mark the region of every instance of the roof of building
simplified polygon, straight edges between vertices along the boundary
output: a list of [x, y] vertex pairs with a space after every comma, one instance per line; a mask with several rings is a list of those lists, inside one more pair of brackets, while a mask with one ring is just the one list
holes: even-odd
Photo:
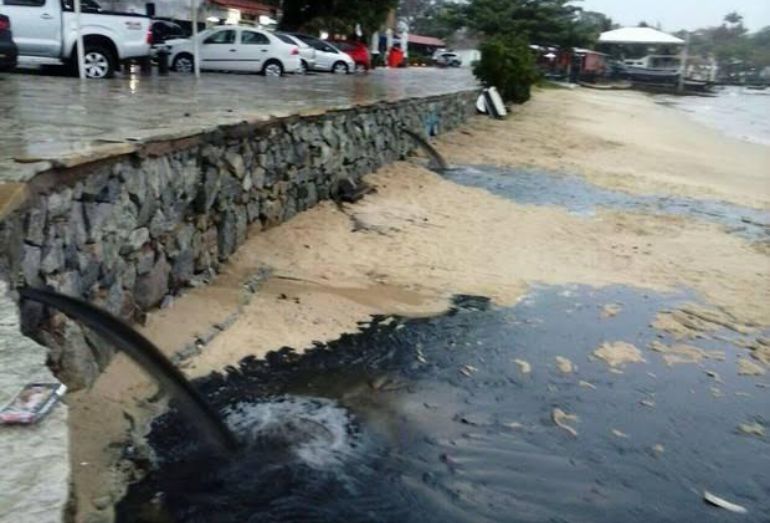
[[602, 33], [599, 38], [599, 43], [636, 44], [669, 44], [684, 45], [684, 41], [672, 35], [647, 27], [628, 27]]
[[269, 16], [277, 10], [277, 8], [252, 0], [212, 0], [212, 2], [226, 8], [237, 9], [244, 13], [251, 15], [265, 15]]
[[408, 34], [408, 42], [413, 44], [424, 45], [435, 47], [445, 47], [446, 45], [444, 41], [438, 38], [413, 34]]
[[577, 54], [594, 54], [598, 55], [607, 56], [605, 53], [601, 53], [601, 52], [589, 49], [575, 47], [574, 49], [573, 47], [573, 52]]

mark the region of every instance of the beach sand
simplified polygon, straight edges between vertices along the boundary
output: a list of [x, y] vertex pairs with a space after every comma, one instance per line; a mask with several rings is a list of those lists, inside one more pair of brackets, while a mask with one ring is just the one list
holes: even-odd
[[721, 199], [740, 205], [761, 208], [770, 208], [770, 147], [732, 138], [691, 119], [682, 111], [656, 103], [650, 95], [632, 91], [611, 91], [548, 89], [537, 92], [531, 102], [515, 108], [509, 119], [502, 121], [477, 118], [469, 125], [441, 139], [437, 148], [450, 162], [507, 166], [529, 166], [583, 175], [594, 184], [640, 194], [657, 193]]
[[[653, 290], [692, 289], [704, 302], [744, 324], [770, 326], [770, 254], [768, 246], [727, 234], [720, 226], [681, 217], [599, 210], [594, 216], [576, 216], [559, 207], [522, 205], [475, 188], [459, 186], [413, 162], [398, 162], [366, 178], [378, 192], [341, 209], [327, 201], [273, 229], [251, 235], [211, 286], [189, 290], [168, 308], [151, 313], [143, 332], [171, 355], [218, 324], [229, 325], [183, 365], [192, 378], [220, 370], [248, 355], [259, 357], [287, 345], [299, 350], [356, 330], [374, 314], [428, 315], [443, 311], [454, 293], [484, 295], [505, 306], [517, 303], [534, 284], [630, 285]], [[503, 122], [477, 117], [466, 126], [439, 139], [437, 146], [452, 162], [472, 164], [529, 165], [584, 175], [591, 182], [636, 193], [665, 192], [703, 198], [719, 197], [745, 206], [768, 207], [770, 148], [733, 141], [690, 121], [674, 109], [658, 106], [648, 97], [635, 93], [545, 90]], [[74, 476], [80, 521], [106, 500], [117, 501], [134, 470], [118, 465], [120, 448], [114, 445], [146, 430], [146, 421], [164, 408], [162, 403], [148, 403], [156, 388], [119, 354], [91, 390], [70, 395]], [[267, 266], [272, 274], [254, 294], [244, 289], [243, 282]], [[110, 507], [99, 512], [109, 517]]]

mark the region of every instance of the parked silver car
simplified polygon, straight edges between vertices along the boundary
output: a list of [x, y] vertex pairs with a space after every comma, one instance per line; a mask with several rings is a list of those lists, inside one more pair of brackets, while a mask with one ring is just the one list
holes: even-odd
[[340, 74], [356, 72], [356, 65], [352, 58], [346, 53], [342, 51], [332, 44], [326, 41], [310, 36], [292, 32], [291, 36], [301, 41], [314, 48], [316, 52], [316, 62], [313, 70], [331, 72]]
[[315, 70], [316, 66], [316, 49], [299, 39], [289, 34], [276, 32], [274, 35], [289, 45], [294, 45], [298, 47], [301, 60], [302, 74], [306, 73], [309, 71]]
[[[302, 71], [299, 49], [295, 44], [287, 44], [272, 33], [249, 26], [224, 25], [215, 27], [199, 33], [198, 38], [200, 57], [200, 70], [207, 70], [251, 72], [261, 73], [267, 76], [281, 76], [285, 73], [294, 73]], [[167, 40], [166, 44], [170, 54], [170, 62], [174, 70], [180, 72], [192, 72], [194, 68], [194, 47], [192, 38]]]

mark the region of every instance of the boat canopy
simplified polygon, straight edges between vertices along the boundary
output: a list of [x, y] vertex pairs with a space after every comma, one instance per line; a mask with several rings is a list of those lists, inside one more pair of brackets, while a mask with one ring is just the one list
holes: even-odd
[[599, 43], [618, 44], [641, 44], [656, 45], [660, 44], [675, 45], [685, 45], [684, 41], [672, 35], [647, 27], [627, 27], [602, 33], [599, 38]]

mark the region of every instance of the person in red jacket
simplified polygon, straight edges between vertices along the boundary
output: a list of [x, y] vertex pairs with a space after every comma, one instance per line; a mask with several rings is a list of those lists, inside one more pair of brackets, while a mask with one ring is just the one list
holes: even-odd
[[389, 67], [394, 68], [401, 67], [404, 61], [404, 53], [399, 44], [394, 44], [391, 48], [388, 54], [388, 58], [387, 62]]

